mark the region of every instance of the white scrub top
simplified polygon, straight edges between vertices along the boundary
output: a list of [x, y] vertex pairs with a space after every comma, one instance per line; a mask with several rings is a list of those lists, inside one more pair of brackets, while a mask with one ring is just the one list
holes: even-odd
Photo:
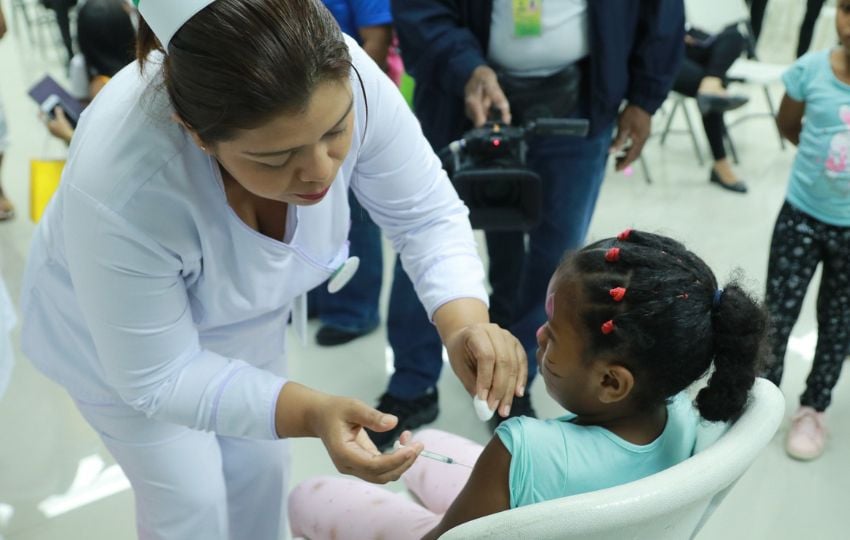
[[348, 257], [347, 238], [350, 221], [347, 194], [349, 186], [396, 248], [429, 315], [446, 302], [469, 297], [487, 301], [483, 272], [465, 209], [397, 89], [357, 45], [347, 37], [353, 61], [364, 83], [365, 96], [353, 71], [355, 126], [351, 149], [325, 199], [311, 207], [290, 206], [287, 242], [276, 241], [248, 227], [229, 207], [216, 162], [196, 147], [186, 132], [170, 119], [172, 112], [153, 61], [144, 76], [135, 63], [117, 74], [87, 109], [76, 132], [62, 182], [36, 232], [26, 270], [21, 304], [23, 350], [40, 370], [67, 388], [76, 400], [91, 404], [126, 403], [156, 419], [231, 436], [274, 439], [274, 405], [285, 378], [283, 357], [285, 329], [294, 298], [326, 280]]

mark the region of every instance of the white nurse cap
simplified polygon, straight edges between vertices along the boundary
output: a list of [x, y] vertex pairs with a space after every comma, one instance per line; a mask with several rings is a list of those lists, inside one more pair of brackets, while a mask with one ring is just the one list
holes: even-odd
[[172, 38], [183, 25], [196, 14], [215, 0], [133, 0], [141, 15], [163, 46], [167, 50]]

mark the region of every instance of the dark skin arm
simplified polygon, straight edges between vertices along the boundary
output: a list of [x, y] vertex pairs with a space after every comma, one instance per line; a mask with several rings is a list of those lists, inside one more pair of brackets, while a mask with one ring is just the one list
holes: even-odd
[[390, 25], [377, 25], [379, 26], [362, 27], [358, 29], [361, 38], [363, 42], [362, 47], [367, 53], [377, 64], [382, 70], [386, 71], [387, 67], [387, 59], [388, 51], [392, 41], [392, 29]]
[[802, 121], [805, 110], [805, 102], [797, 101], [784, 94], [776, 119], [776, 124], [781, 135], [790, 142], [795, 145], [799, 145], [799, 139], [802, 126]]
[[484, 516], [510, 509], [509, 478], [509, 471], [511, 460], [511, 455], [498, 437], [494, 436], [485, 448], [476, 463], [469, 479], [438, 525], [423, 537], [423, 540], [436, 539], [450, 529], [468, 521]]
[[630, 104], [625, 107], [619, 116], [616, 137], [611, 146], [609, 152], [614, 153], [624, 152], [623, 156], [618, 156], [616, 160], [616, 171], [622, 171], [638, 158], [651, 132], [651, 115], [639, 106]]

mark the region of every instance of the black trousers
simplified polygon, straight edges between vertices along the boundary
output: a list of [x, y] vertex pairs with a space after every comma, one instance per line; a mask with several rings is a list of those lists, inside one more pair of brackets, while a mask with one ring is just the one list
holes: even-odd
[[754, 41], [758, 40], [760, 34], [768, 0], [746, 0], [750, 7], [750, 22], [753, 35]]
[[832, 392], [840, 374], [845, 357], [850, 353], [850, 228], [826, 224], [795, 208], [786, 201], [777, 218], [771, 242], [765, 300], [770, 318], [770, 342], [771, 356], [764, 376], [778, 385], [782, 377], [786, 350], [791, 331], [798, 318], [808, 286], [818, 264], [822, 264], [822, 274], [817, 301], [818, 338], [812, 368], [807, 378], [805, 391], [800, 398], [800, 404], [823, 412], [830, 404]]
[[796, 53], [798, 58], [807, 52], [810, 46], [813, 35], [814, 27], [821, 10], [826, 0], [807, 0], [806, 11], [799, 32], [798, 44]]
[[69, 12], [76, 4], [78, 0], [42, 0], [42, 3], [48, 8], [54, 11], [56, 15], [57, 22], [68, 57], [69, 62], [74, 55], [73, 45], [71, 36]]
[[[681, 67], [674, 82], [673, 89], [682, 94], [692, 97], [696, 96], [701, 80], [708, 76], [717, 77], [725, 81], [725, 76], [728, 69], [746, 48], [746, 41], [743, 35], [734, 27], [729, 27], [718, 34], [708, 47], [686, 45], [686, 54]], [[705, 132], [715, 161], [725, 158], [726, 154], [723, 142], [725, 131], [725, 126], [722, 113], [710, 113], [702, 116]]]
[[[796, 53], [798, 58], [807, 52], [810, 46], [816, 21], [826, 0], [806, 0], [806, 11], [799, 30], [798, 44]], [[750, 7], [750, 19], [754, 40], [757, 41], [761, 31], [764, 14], [768, 0], [748, 0]]]

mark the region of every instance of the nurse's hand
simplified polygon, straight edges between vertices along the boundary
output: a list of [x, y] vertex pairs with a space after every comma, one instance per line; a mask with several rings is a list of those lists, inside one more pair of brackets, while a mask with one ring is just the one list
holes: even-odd
[[341, 473], [353, 475], [370, 482], [381, 484], [396, 480], [413, 464], [423, 447], [421, 443], [412, 444], [391, 454], [382, 454], [368, 436], [364, 428], [379, 432], [387, 431], [395, 427], [398, 420], [395, 416], [382, 413], [360, 401], [341, 397], [331, 396], [317, 425], [317, 434], [324, 444], [335, 466]]
[[511, 333], [492, 323], [475, 323], [462, 328], [448, 337], [445, 342], [452, 367], [470, 394], [475, 395], [488, 402], [489, 408], [504, 417], [508, 417], [514, 396], [524, 395], [527, 378], [527, 356], [519, 341]]
[[284, 385], [278, 397], [275, 414], [275, 427], [279, 437], [302, 437], [309, 436], [320, 437], [334, 464], [340, 472], [352, 475], [373, 483], [385, 483], [398, 479], [413, 463], [423, 447], [421, 443], [416, 443], [391, 454], [382, 454], [370, 440], [364, 428], [379, 432], [387, 431], [395, 427], [398, 421], [397, 417], [383, 413], [358, 400], [325, 394], [291, 381]]

